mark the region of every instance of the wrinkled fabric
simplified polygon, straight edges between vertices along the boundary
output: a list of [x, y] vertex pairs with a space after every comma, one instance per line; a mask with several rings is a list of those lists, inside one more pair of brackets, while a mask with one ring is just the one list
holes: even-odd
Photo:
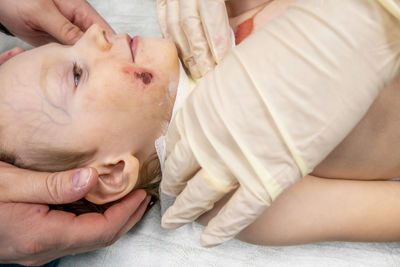
[[399, 19], [400, 19], [400, 2], [397, 0], [378, 0], [382, 5], [385, 8], [394, 16]]

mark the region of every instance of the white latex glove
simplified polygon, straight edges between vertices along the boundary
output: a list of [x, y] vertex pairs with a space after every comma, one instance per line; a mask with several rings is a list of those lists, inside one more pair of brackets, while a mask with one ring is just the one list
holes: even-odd
[[237, 190], [218, 215], [211, 220], [201, 236], [201, 245], [206, 246], [217, 245], [233, 237], [257, 218], [281, 192], [307, 174], [339, 144], [363, 116], [379, 92], [397, 73], [400, 55], [400, 22], [373, 0], [353, 0], [341, 1], [338, 7], [338, 0], [303, 0], [293, 3], [285, 13], [252, 35], [228, 54], [224, 61], [202, 79], [174, 119], [167, 133], [167, 156], [160, 189], [169, 196], [177, 196], [175, 203], [163, 214], [162, 225], [166, 228], [175, 228], [192, 221], [213, 207], [216, 202], [233, 189]]
[[179, 55], [185, 65], [195, 79], [202, 77], [223, 59], [232, 46], [231, 31], [225, 4], [223, 0], [157, 0], [157, 7], [160, 27], [164, 37], [175, 42], [178, 49]]

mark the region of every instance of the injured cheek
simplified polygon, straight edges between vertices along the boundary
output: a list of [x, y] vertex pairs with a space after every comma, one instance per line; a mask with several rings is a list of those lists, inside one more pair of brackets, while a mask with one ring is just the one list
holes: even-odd
[[141, 79], [143, 82], [143, 83], [147, 85], [147, 84], [151, 83], [153, 76], [151, 73], [147, 72], [141, 72], [143, 73], [136, 72], [135, 74], [137, 78]]
[[135, 79], [140, 79], [143, 84], [147, 85], [151, 83], [154, 77], [154, 75], [150, 72], [144, 69], [137, 68], [129, 66], [126, 66], [122, 68], [123, 73], [124, 73]]

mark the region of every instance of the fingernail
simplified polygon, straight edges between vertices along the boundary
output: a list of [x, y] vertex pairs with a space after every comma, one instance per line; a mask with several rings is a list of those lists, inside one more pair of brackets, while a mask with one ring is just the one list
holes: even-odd
[[81, 169], [76, 172], [75, 173], [72, 179], [72, 182], [75, 188], [76, 189], [80, 189], [88, 185], [91, 175], [92, 172], [90, 168], [84, 168], [86, 169]]
[[148, 206], [151, 199], [151, 196], [149, 195], [147, 196], [146, 196], [145, 200], [142, 202], [147, 202], [147, 206]]
[[147, 193], [145, 191], [144, 193], [141, 197], [141, 202], [140, 200], [141, 203], [145, 201], [147, 197]]

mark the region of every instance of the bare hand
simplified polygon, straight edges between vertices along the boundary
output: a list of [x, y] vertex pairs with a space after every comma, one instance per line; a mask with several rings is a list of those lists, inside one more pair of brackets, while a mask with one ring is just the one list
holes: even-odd
[[35, 46], [42, 45], [51, 42], [57, 41], [64, 44], [74, 44], [91, 25], [95, 23], [100, 24], [107, 32], [114, 32], [110, 26], [105, 21], [85, 0], [71, 0], [67, 1], [63, 0], [22, 0], [16, 1], [0, 0], [0, 22], [13, 34], [23, 40]]
[[[124, 198], [120, 203], [116, 204], [107, 210], [104, 215], [96, 213], [90, 213], [77, 216], [73, 214], [49, 209], [46, 204], [57, 204], [73, 202], [83, 197], [97, 181], [97, 174], [94, 169], [88, 168], [57, 173], [42, 173], [20, 169], [5, 163], [0, 163], [0, 263], [16, 263], [26, 265], [41, 265], [63, 256], [92, 250], [112, 244], [140, 220], [146, 209], [149, 199], [143, 190], [135, 191]], [[42, 204], [29, 204], [31, 203], [44, 203]]]

